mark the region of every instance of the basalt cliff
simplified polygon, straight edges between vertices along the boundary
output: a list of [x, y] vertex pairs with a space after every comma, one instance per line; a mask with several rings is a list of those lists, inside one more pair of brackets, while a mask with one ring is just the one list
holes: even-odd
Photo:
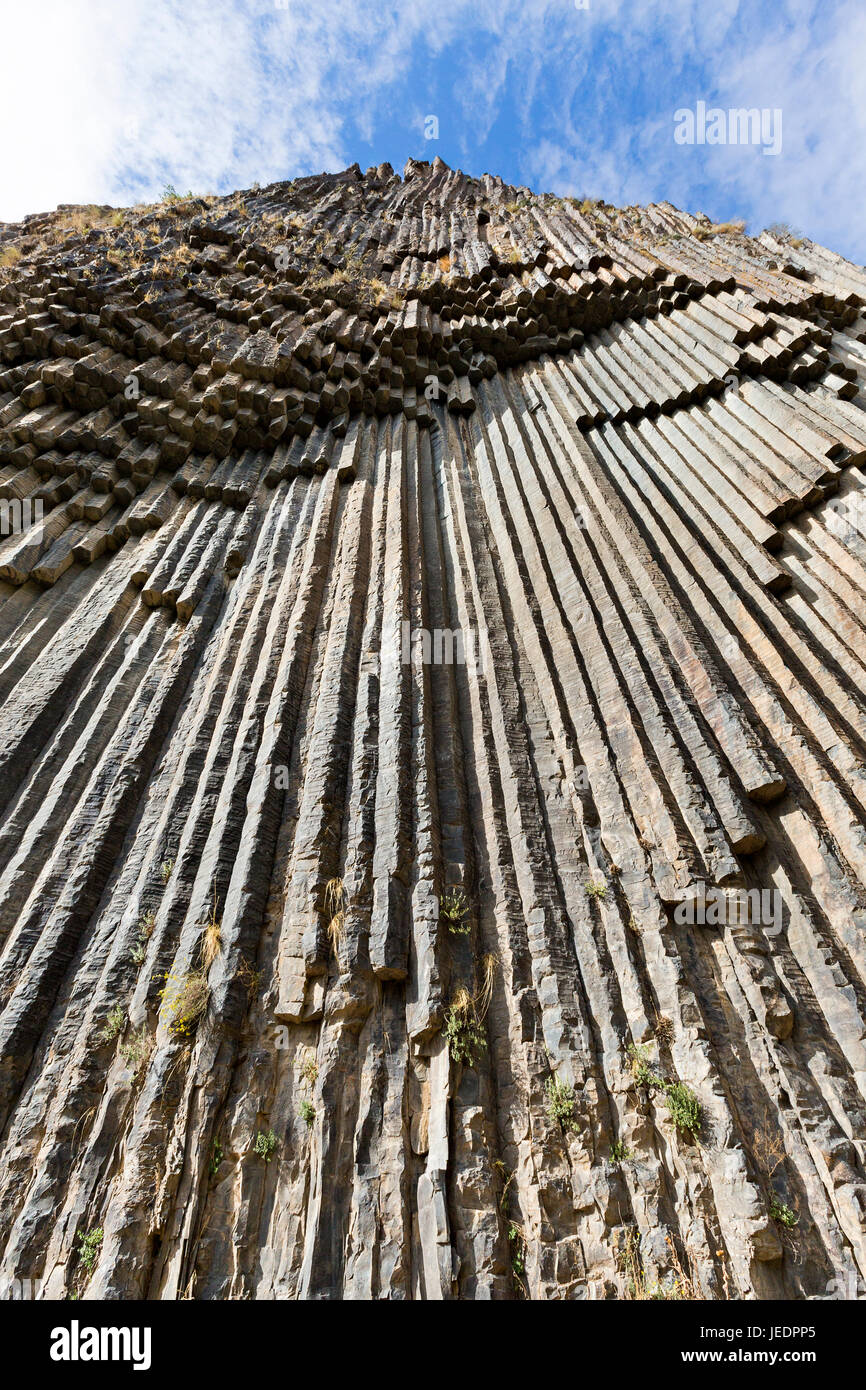
[[130, 210], [66, 207], [0, 229], [0, 1285], [51, 1299], [762, 1299], [855, 1296], [866, 1276], [866, 391], [866, 271], [780, 227], [756, 236], [664, 204], [620, 209], [468, 177], [437, 161], [296, 179], [224, 198], [177, 197]]

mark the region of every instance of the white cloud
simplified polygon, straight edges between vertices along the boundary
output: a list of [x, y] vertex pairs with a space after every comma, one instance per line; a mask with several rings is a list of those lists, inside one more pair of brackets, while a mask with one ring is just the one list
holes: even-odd
[[[660, 90], [680, 94], [660, 109], [636, 112], [633, 118], [598, 120], [591, 131], [571, 131], [564, 120], [561, 134], [531, 143], [525, 154], [526, 178], [559, 193], [590, 193], [620, 204], [666, 199], [692, 211], [702, 210], [722, 220], [743, 215], [754, 232], [773, 221], [787, 221], [815, 239], [852, 257], [866, 257], [864, 216], [866, 171], [866, 13], [860, 0], [846, 0], [833, 7], [804, 0], [773, 8], [771, 25], [742, 26], [744, 5], [695, 7], [687, 0], [665, 6], [665, 26], [651, 29], [660, 17], [654, 5], [628, 11], [643, 27], [623, 30], [623, 46], [638, 78], [653, 31], [664, 44], [664, 54], [655, 54]], [[783, 147], [780, 156], [766, 156], [752, 146], [678, 146], [673, 142], [674, 110], [679, 106], [693, 107], [698, 98], [712, 106], [774, 108], [782, 110]], [[623, 98], [624, 84], [612, 92], [612, 101]]]

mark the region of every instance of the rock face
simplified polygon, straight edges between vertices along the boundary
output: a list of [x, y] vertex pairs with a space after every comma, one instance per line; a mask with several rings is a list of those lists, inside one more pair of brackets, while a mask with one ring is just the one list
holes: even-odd
[[438, 162], [302, 179], [225, 199], [175, 199], [131, 212], [66, 208], [0, 229], [0, 803], [0, 1282], [29, 1278], [46, 1298], [561, 1299], [826, 1297], [866, 1272], [866, 640], [866, 395], [866, 273], [828, 251], [780, 232], [754, 238], [664, 205], [618, 210], [468, 178]]

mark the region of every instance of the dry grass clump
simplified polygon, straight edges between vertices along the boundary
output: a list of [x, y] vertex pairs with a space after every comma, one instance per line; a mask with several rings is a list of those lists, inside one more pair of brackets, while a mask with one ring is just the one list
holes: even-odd
[[336, 958], [345, 937], [346, 905], [345, 887], [342, 878], [337, 876], [330, 879], [325, 885], [324, 898], [324, 907], [328, 920], [327, 933], [332, 952]]
[[242, 956], [238, 969], [238, 978], [247, 990], [248, 1001], [251, 1003], [258, 991], [261, 982], [262, 972]]
[[760, 1130], [756, 1130], [753, 1141], [753, 1150], [756, 1164], [767, 1179], [771, 1178], [779, 1167], [783, 1165], [787, 1156], [782, 1132], [778, 1126], [774, 1127], [770, 1118], [765, 1116]]
[[188, 970], [180, 976], [170, 973], [165, 976], [165, 984], [159, 995], [170, 1032], [179, 1036], [189, 1036], [194, 1032], [200, 1019], [205, 1015], [210, 997], [210, 989], [205, 971], [201, 968]]
[[324, 893], [324, 904], [326, 913], [331, 915], [343, 909], [345, 896], [345, 890], [342, 878], [337, 876], [332, 878], [326, 883]]
[[494, 953], [486, 953], [481, 960], [481, 982], [475, 997], [475, 1003], [479, 1019], [483, 1020], [490, 1006], [496, 974], [500, 962], [498, 955]]
[[690, 1301], [702, 1299], [702, 1295], [695, 1287], [694, 1282], [684, 1269], [671, 1236], [666, 1236], [666, 1243], [671, 1253], [671, 1260], [674, 1272], [666, 1282], [651, 1282], [643, 1268], [640, 1252], [640, 1238], [636, 1228], [630, 1228], [626, 1231], [624, 1244], [619, 1254], [620, 1270], [626, 1277], [625, 1299], [631, 1301]]
[[345, 912], [340, 909], [330, 920], [328, 926], [328, 937], [334, 957], [336, 957], [343, 942], [345, 937]]
[[208, 972], [214, 961], [222, 950], [222, 939], [221, 922], [217, 916], [217, 904], [215, 896], [210, 916], [206, 924], [201, 947], [202, 965], [204, 972]]
[[697, 240], [704, 241], [714, 235], [743, 235], [745, 228], [745, 222], [740, 220], [698, 226], [692, 231]]

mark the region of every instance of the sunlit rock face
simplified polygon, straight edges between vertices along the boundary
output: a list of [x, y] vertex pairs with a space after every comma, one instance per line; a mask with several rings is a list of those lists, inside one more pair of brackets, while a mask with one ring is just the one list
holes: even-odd
[[221, 199], [173, 198], [139, 209], [66, 208], [0, 228], [0, 1274], [49, 1298], [528, 1299], [830, 1297], [865, 1273], [866, 577], [866, 273], [781, 229], [753, 238], [664, 204], [623, 210], [468, 178], [438, 162], [306, 178]]

